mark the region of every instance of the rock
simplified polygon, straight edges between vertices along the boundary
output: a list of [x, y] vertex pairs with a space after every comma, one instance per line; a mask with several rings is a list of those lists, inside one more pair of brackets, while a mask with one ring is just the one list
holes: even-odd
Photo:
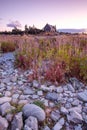
[[7, 121], [10, 122], [12, 121], [13, 115], [14, 114], [8, 113], [6, 116]]
[[32, 95], [32, 99], [36, 99], [40, 96], [37, 95]]
[[68, 109], [72, 107], [71, 104], [72, 103], [66, 103], [65, 106], [66, 109]]
[[26, 95], [30, 95], [34, 94], [34, 92], [31, 88], [28, 88], [24, 89], [24, 94]]
[[10, 97], [11, 96], [11, 92], [10, 91], [6, 91], [4, 95], [6, 96], [4, 97]]
[[79, 124], [73, 128], [75, 128], [75, 130], [82, 130], [82, 128], [80, 124]]
[[14, 104], [18, 104], [18, 99], [16, 98], [12, 98], [11, 103]]
[[82, 102], [87, 102], [87, 90], [84, 91], [79, 93], [78, 94], [78, 99], [84, 101]]
[[33, 80], [33, 87], [38, 88], [39, 88], [39, 84], [37, 80]]
[[49, 130], [51, 129], [47, 126], [46, 126], [42, 129], [45, 130]]
[[49, 100], [44, 100], [44, 104], [45, 106], [49, 106], [48, 101]]
[[83, 113], [84, 111], [87, 115], [87, 107], [84, 107], [83, 109]]
[[65, 115], [68, 114], [69, 111], [64, 107], [61, 107], [60, 110], [61, 113]]
[[71, 122], [76, 123], [77, 124], [82, 122], [83, 120], [82, 115], [79, 113], [81, 112], [79, 108], [78, 109], [74, 108], [70, 108], [72, 109], [69, 109], [69, 114], [67, 116], [68, 121]]
[[0, 130], [7, 130], [8, 126], [8, 121], [4, 118], [0, 116]]
[[61, 130], [63, 126], [65, 121], [64, 122], [64, 118], [61, 118], [55, 125], [53, 128], [53, 130]]
[[73, 106], [78, 106], [79, 104], [79, 100], [77, 99], [75, 99], [72, 103]]
[[17, 103], [20, 105], [24, 105], [28, 103], [28, 100], [21, 100]]
[[73, 101], [73, 98], [69, 98], [67, 101], [70, 103], [74, 102]]
[[15, 115], [11, 124], [11, 130], [15, 130], [17, 128], [20, 130], [23, 128], [23, 121], [22, 116], [22, 112], [18, 113]]
[[46, 99], [54, 101], [57, 101], [58, 99], [58, 94], [54, 92], [53, 93], [49, 92], [48, 92], [46, 96]]
[[17, 76], [13, 76], [11, 79], [12, 82], [16, 82], [17, 80]]
[[76, 92], [75, 91], [74, 87], [70, 84], [67, 84], [68, 90], [72, 92]]
[[62, 93], [63, 91], [63, 90], [62, 86], [58, 87], [56, 89], [57, 94], [58, 93]]
[[38, 130], [38, 123], [37, 118], [33, 117], [34, 116], [29, 116], [25, 121], [25, 125], [26, 125], [33, 130]]
[[38, 91], [37, 94], [38, 96], [42, 96], [43, 95], [43, 91]]
[[70, 112], [75, 111], [79, 113], [83, 112], [82, 111], [82, 106], [77, 106], [79, 107], [73, 107], [67, 110]]
[[39, 122], [40, 121], [44, 121], [45, 119], [45, 113], [43, 109], [38, 106], [34, 104], [28, 104], [24, 105], [24, 106], [22, 110], [23, 114], [23, 116], [26, 118], [30, 117], [28, 116], [33, 116], [37, 118]]
[[0, 111], [2, 115], [3, 116], [7, 114], [8, 113], [9, 113], [14, 109], [16, 108], [12, 106], [11, 106], [9, 102], [7, 102], [3, 104], [0, 106]]
[[48, 87], [45, 85], [41, 85], [41, 89], [46, 92], [49, 92], [50, 91], [49, 87]]
[[6, 102], [10, 102], [11, 100], [11, 98], [9, 97], [0, 97], [0, 104], [2, 104]]
[[77, 78], [70, 78], [69, 80], [74, 88], [76, 90], [80, 89], [84, 87], [84, 84], [80, 82]]
[[24, 83], [22, 81], [18, 81], [18, 85], [22, 85]]
[[31, 130], [33, 129], [29, 128], [26, 124], [24, 127], [24, 130]]
[[56, 90], [56, 86], [55, 85], [51, 85], [50, 87], [49, 85], [49, 91], [51, 92]]
[[52, 110], [50, 117], [51, 115], [51, 119], [54, 121], [58, 121], [58, 120], [61, 116], [60, 117], [60, 112], [57, 110], [53, 111]]
[[12, 98], [18, 99], [19, 98], [19, 94], [14, 94], [13, 93]]
[[53, 108], [54, 106], [55, 108], [55, 103], [51, 102], [49, 102], [49, 107]]

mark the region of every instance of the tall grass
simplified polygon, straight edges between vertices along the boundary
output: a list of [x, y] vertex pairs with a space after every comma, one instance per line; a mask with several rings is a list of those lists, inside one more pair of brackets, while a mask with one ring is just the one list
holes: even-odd
[[23, 68], [24, 69], [32, 69], [30, 68], [36, 69], [34, 70], [40, 73], [38, 74], [44, 75], [45, 79], [55, 82], [55, 81], [60, 82], [64, 81], [65, 74], [69, 75], [70, 76], [74, 76], [82, 80], [83, 80], [87, 81], [87, 39], [76, 37], [69, 37], [70, 40], [67, 40], [65, 39], [66, 42], [64, 42], [64, 38], [61, 43], [56, 38], [44, 39], [38, 39], [38, 41], [36, 44], [35, 41], [22, 43], [19, 45], [19, 49], [16, 55], [16, 65]]

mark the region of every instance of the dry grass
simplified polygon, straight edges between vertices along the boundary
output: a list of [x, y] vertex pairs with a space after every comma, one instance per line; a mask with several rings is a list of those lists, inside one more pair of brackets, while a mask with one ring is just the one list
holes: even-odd
[[[18, 48], [18, 50], [16, 53], [16, 60], [15, 62], [17, 66], [22, 68], [25, 69], [33, 69], [36, 76], [36, 78], [37, 78], [43, 75], [46, 81], [47, 80], [60, 82], [64, 80], [65, 75], [70, 76], [74, 76], [82, 80], [87, 81], [87, 41], [87, 36], [85, 35], [68, 35], [48, 36], [28, 36], [24, 35], [26, 36], [0, 36], [0, 37], [0, 41], [3, 41], [3, 38], [1, 38], [2, 37], [6, 37], [4, 38], [6, 41], [10, 41], [16, 44]], [[35, 79], [35, 76], [34, 77]]]

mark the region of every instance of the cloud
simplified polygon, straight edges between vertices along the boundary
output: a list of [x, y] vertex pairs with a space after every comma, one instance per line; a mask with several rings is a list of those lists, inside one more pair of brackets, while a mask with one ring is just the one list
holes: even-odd
[[4, 19], [0, 18], [0, 21]]
[[18, 28], [16, 27], [21, 28], [22, 27], [21, 23], [18, 21], [12, 21], [6, 25], [8, 26], [6, 27], [9, 27]]

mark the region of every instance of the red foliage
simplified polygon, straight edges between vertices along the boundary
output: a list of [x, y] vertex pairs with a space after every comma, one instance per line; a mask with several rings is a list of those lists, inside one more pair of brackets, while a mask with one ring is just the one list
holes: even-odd
[[64, 65], [61, 63], [56, 63], [52, 65], [51, 65], [47, 71], [46, 72], [45, 78], [50, 81], [55, 82], [57, 81], [59, 83], [64, 81], [64, 73], [65, 75], [64, 70]]

